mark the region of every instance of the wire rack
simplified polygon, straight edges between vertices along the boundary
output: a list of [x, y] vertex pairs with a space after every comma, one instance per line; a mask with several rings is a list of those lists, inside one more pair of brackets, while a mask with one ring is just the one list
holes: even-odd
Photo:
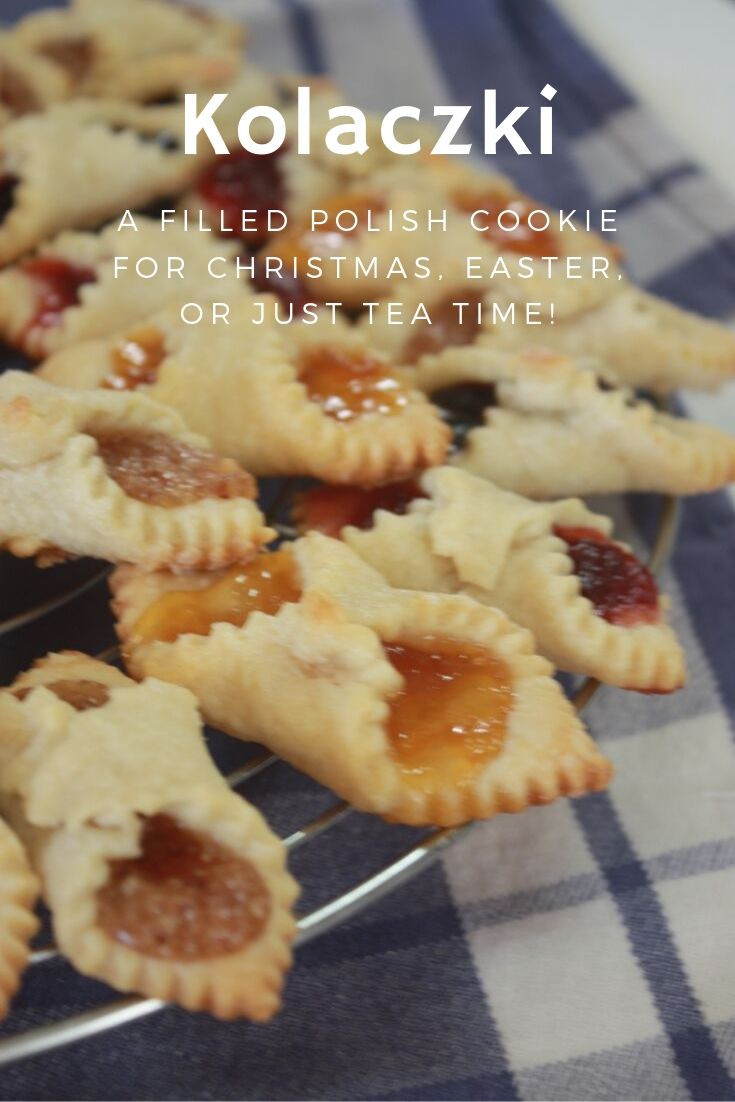
[[[297, 947], [317, 938], [357, 914], [431, 865], [446, 847], [472, 827], [470, 826], [429, 830], [420, 840], [373, 874], [298, 919]], [[0, 1066], [83, 1040], [158, 1012], [167, 1005], [160, 1000], [138, 997], [124, 997], [82, 1013], [0, 1039]], [[26, 611], [0, 621], [0, 637], [7, 636], [74, 602], [107, 576], [109, 568], [104, 568]], [[657, 528], [648, 559], [649, 568], [655, 573], [665, 565], [674, 540], [679, 510], [678, 498], [661, 497]], [[345, 820], [352, 810], [345, 802], [337, 802], [286, 836], [283, 842], [290, 854]], [[226, 776], [230, 787], [238, 789], [278, 763], [277, 756], [263, 752], [248, 759], [244, 765]], [[296, 534], [288, 524], [281, 521], [293, 490], [283, 483], [266, 515], [283, 539], [292, 539]], [[587, 678], [572, 695], [573, 704], [581, 712], [599, 688], [599, 682]], [[60, 954], [51, 946], [34, 951], [29, 965], [37, 969]], [[95, 657], [112, 662], [117, 656], [117, 647], [111, 647]]]

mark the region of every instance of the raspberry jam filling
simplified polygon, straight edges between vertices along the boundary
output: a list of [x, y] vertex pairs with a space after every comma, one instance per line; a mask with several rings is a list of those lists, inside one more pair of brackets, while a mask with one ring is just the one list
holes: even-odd
[[147, 504], [168, 508], [183, 506], [208, 498], [254, 498], [255, 486], [252, 477], [231, 459], [223, 459], [212, 452], [198, 448], [158, 432], [111, 431], [95, 434], [98, 452], [110, 476], [128, 497]]
[[[487, 211], [489, 216], [480, 223], [488, 226], [481, 233], [501, 252], [508, 251], [535, 258], [552, 255], [558, 255], [559, 241], [554, 231], [549, 228], [534, 230], [529, 226], [528, 219], [532, 211], [541, 209], [521, 196], [510, 199], [499, 193], [490, 192], [482, 195], [461, 190], [454, 194], [453, 200], [458, 210], [468, 214], [478, 211]], [[496, 220], [502, 211], [509, 211], [518, 216], [518, 225], [512, 229], [501, 229]], [[515, 221], [512, 215], [503, 217], [503, 225], [511, 226]]]
[[645, 565], [635, 556], [594, 528], [554, 526], [554, 534], [567, 543], [568, 553], [574, 565], [574, 571], [579, 579], [582, 595], [592, 603], [596, 614], [613, 624], [629, 627], [658, 621], [660, 616], [658, 588], [652, 575]]
[[[44, 684], [44, 686], [62, 700], [80, 712], [103, 706], [109, 700], [109, 689], [107, 685], [86, 679], [62, 679], [57, 681]], [[38, 686], [28, 686], [14, 691], [16, 698], [22, 701]]]
[[224, 622], [241, 627], [253, 611], [275, 615], [283, 604], [299, 602], [301, 594], [295, 563], [289, 550], [285, 549], [273, 552], [263, 552], [247, 565], [231, 567], [205, 588], [184, 590], [170, 590], [152, 603], [139, 619], [133, 633], [133, 645], [140, 645], [154, 641], [173, 642], [182, 634], [207, 635], [215, 623]]
[[167, 814], [159, 814], [143, 819], [139, 857], [109, 861], [109, 878], [97, 895], [98, 923], [112, 940], [145, 956], [163, 960], [188, 961], [208, 959], [238, 952], [261, 936], [271, 913], [271, 898], [264, 881], [252, 863], [199, 832], [188, 829]]
[[505, 663], [482, 646], [429, 635], [407, 642], [384, 644], [386, 656], [404, 680], [404, 686], [391, 698], [387, 731], [393, 755], [407, 784], [430, 795], [441, 788], [470, 785], [483, 767], [501, 752], [507, 732], [507, 724], [513, 701], [511, 675]]
[[0, 103], [4, 104], [13, 115], [22, 115], [38, 111], [41, 106], [40, 102], [32, 87], [16, 69], [0, 61]]
[[64, 311], [80, 302], [80, 290], [83, 286], [97, 281], [97, 274], [93, 269], [74, 265], [61, 258], [49, 256], [43, 256], [27, 260], [20, 265], [21, 271], [35, 282], [37, 290], [37, 302], [36, 311], [28, 326], [29, 329], [37, 327], [48, 328], [59, 324]]
[[399, 381], [387, 373], [382, 362], [363, 350], [324, 346], [308, 350], [302, 354], [299, 365], [299, 379], [306, 388], [310, 400], [320, 405], [324, 413], [343, 424], [368, 414], [391, 415], [399, 412], [407, 403], [407, 395]]
[[374, 513], [380, 509], [399, 515], [404, 515], [412, 501], [426, 496], [416, 481], [408, 480], [368, 489], [352, 486], [319, 486], [302, 494], [298, 500], [294, 512], [300, 531], [315, 530], [334, 538], [339, 538], [343, 527], [351, 526], [366, 530], [372, 526]]
[[166, 356], [165, 337], [159, 329], [149, 326], [133, 333], [117, 342], [112, 354], [113, 366], [102, 384], [107, 388], [119, 390], [133, 390], [142, 385], [152, 385], [156, 382], [159, 368]]
[[[268, 235], [267, 214], [269, 209], [283, 208], [286, 200], [286, 193], [279, 161], [280, 155], [285, 151], [283, 147], [269, 154], [255, 154], [244, 150], [218, 157], [213, 165], [207, 169], [199, 181], [198, 190], [203, 200], [222, 213], [222, 226], [254, 245], [262, 243]], [[243, 229], [243, 211], [254, 212], [254, 223], [249, 223], [250, 229]]]
[[284, 306], [291, 308], [295, 317], [300, 316], [306, 304], [312, 301], [308, 289], [300, 279], [284, 269], [279, 273], [267, 273], [265, 264], [261, 262], [256, 265], [253, 281], [254, 285], [259, 291], [274, 294]]
[[[413, 331], [404, 345], [400, 358], [402, 362], [415, 365], [424, 355], [437, 354], [446, 348], [472, 345], [480, 330], [481, 326], [478, 320], [478, 307], [482, 306], [483, 294], [474, 290], [464, 290], [450, 294], [429, 308], [431, 323], [417, 321], [413, 326]], [[466, 303], [461, 312], [461, 322], [459, 308], [452, 304], [456, 302]]]
[[94, 61], [94, 45], [91, 39], [83, 36], [50, 39], [38, 47], [39, 52], [65, 70], [74, 82], [81, 81], [86, 76]]

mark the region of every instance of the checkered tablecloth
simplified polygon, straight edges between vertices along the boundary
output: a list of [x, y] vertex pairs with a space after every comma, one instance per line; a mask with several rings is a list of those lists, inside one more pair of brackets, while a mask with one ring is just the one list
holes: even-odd
[[[174, 1010], [3, 1072], [0, 1095], [7, 1098], [293, 1099], [719, 1099], [735, 1097], [735, 680], [730, 671], [735, 637], [735, 517], [730, 497], [723, 492], [687, 502], [675, 553], [663, 581], [688, 658], [691, 681], [683, 693], [661, 699], [602, 689], [585, 716], [618, 770], [610, 792], [481, 824], [448, 852], [441, 863], [349, 923], [300, 951], [280, 1018], [265, 1027], [217, 1023]], [[471, 103], [478, 119], [484, 87], [497, 87], [504, 104], [536, 103], [545, 83], [556, 86], [554, 157], [498, 157], [500, 165], [536, 196], [556, 206], [615, 207], [631, 274], [658, 293], [717, 317], [735, 313], [735, 209], [542, 0], [226, 0], [218, 6], [252, 25], [251, 52], [261, 64], [332, 72], [353, 102], [380, 109], [399, 104]], [[294, 866], [313, 905], [374, 869], [395, 846], [396, 830], [355, 815], [331, 838], [307, 848]], [[56, 963], [33, 970], [18, 1001], [13, 1029], [81, 1010], [110, 994]], [[318, 812], [330, 798], [285, 766], [250, 788], [280, 829]], [[95, 595], [75, 617], [73, 640], [68, 617], [56, 616], [42, 645], [78, 644], [80, 630], [94, 647], [106, 630], [95, 621]], [[640, 536], [650, 540], [654, 502], [638, 497], [623, 508]], [[26, 633], [7, 662], [37, 653], [42, 641]], [[735, 399], [718, 398], [717, 417], [735, 429]], [[217, 745], [220, 762], [242, 760], [242, 746]], [[39, 5], [2, 0], [9, 16]]]

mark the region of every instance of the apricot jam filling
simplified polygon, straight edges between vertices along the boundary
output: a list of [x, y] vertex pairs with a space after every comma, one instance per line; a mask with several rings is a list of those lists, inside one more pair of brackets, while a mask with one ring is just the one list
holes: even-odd
[[328, 346], [322, 346], [304, 352], [299, 360], [298, 371], [299, 379], [306, 389], [310, 400], [318, 404], [327, 415], [343, 424], [368, 414], [389, 415], [396, 414], [407, 405], [407, 394], [400, 382], [385, 371], [384, 364], [369, 353], [361, 350]]
[[[284, 146], [269, 154], [257, 154], [242, 150], [219, 157], [205, 172], [198, 183], [198, 191], [202, 198], [215, 209], [221, 211], [222, 227], [243, 238], [253, 245], [261, 244], [268, 235], [268, 209], [283, 209], [287, 197], [279, 160], [285, 150]], [[249, 215], [248, 229], [243, 226], [243, 211]]]
[[[446, 348], [465, 346], [472, 344], [480, 331], [481, 325], [478, 319], [478, 308], [482, 308], [483, 294], [474, 290], [463, 290], [446, 296], [428, 309], [432, 324], [417, 321], [413, 326], [413, 330], [403, 348], [400, 358], [403, 363], [415, 365], [424, 355], [437, 354]], [[462, 310], [453, 304], [457, 302], [465, 303]]]
[[403, 516], [412, 501], [426, 496], [416, 481], [408, 480], [388, 484], [370, 490], [354, 486], [319, 486], [302, 494], [295, 504], [294, 517], [301, 531], [317, 530], [333, 538], [339, 538], [342, 529], [348, 525], [366, 530], [372, 526], [374, 512], [379, 509]]
[[40, 109], [41, 104], [32, 87], [18, 71], [3, 62], [0, 62], [0, 103], [4, 104], [13, 115], [21, 115], [31, 113]]
[[274, 616], [283, 604], [299, 602], [301, 594], [295, 563], [291, 551], [285, 549], [273, 552], [263, 552], [247, 565], [231, 567], [204, 589], [171, 590], [154, 601], [139, 618], [133, 631], [133, 645], [141, 645], [155, 641], [173, 642], [182, 634], [207, 635], [215, 623], [224, 622], [242, 627], [252, 612], [258, 611]]
[[143, 819], [139, 857], [109, 861], [109, 878], [97, 895], [98, 923], [112, 940], [145, 956], [163, 960], [190, 961], [209, 959], [241, 951], [261, 936], [271, 913], [271, 899], [264, 881], [252, 863], [199, 832], [188, 829], [164, 813]]
[[594, 528], [555, 526], [554, 533], [567, 544], [567, 552], [574, 565], [574, 571], [579, 579], [582, 595], [591, 602], [596, 613], [610, 623], [627, 627], [656, 622], [660, 617], [659, 593], [655, 580], [646, 566], [635, 556]]
[[95, 51], [92, 40], [84, 36], [70, 37], [48, 40], [38, 47], [39, 52], [65, 70], [71, 79], [76, 82], [81, 80], [85, 77], [92, 65]]
[[232, 460], [219, 457], [213, 452], [198, 448], [158, 432], [111, 431], [95, 434], [98, 453], [105, 465], [108, 474], [121, 488], [127, 496], [144, 503], [166, 508], [179, 507], [208, 498], [253, 498], [255, 491], [253, 478]]
[[[80, 712], [103, 706], [109, 699], [109, 686], [87, 679], [61, 679], [54, 682], [47, 683], [43, 686], [52, 692], [62, 700]], [[27, 686], [13, 692], [17, 699], [23, 701], [36, 686]]]
[[140, 329], [118, 341], [113, 349], [112, 358], [112, 367], [102, 384], [107, 388], [121, 390], [133, 390], [142, 385], [152, 385], [156, 382], [159, 368], [166, 356], [165, 335], [153, 325]]
[[20, 266], [21, 271], [35, 282], [37, 290], [37, 303], [35, 312], [29, 324], [28, 329], [37, 327], [48, 328], [59, 324], [63, 311], [80, 303], [80, 291], [83, 286], [97, 281], [97, 275], [94, 269], [75, 265], [61, 258], [49, 256], [41, 256], [24, 261]]
[[[471, 214], [476, 211], [487, 211], [486, 226], [482, 233], [500, 252], [508, 251], [536, 258], [551, 255], [558, 255], [559, 243], [557, 234], [549, 228], [534, 230], [529, 224], [529, 215], [540, 208], [521, 196], [507, 197], [498, 192], [479, 194], [459, 189], [452, 197], [456, 208], [463, 213]], [[504, 217], [503, 224], [509, 227], [515, 223], [514, 215], [518, 215], [518, 224], [513, 228], [502, 229], [498, 224], [498, 217], [504, 210], [514, 213]]]
[[508, 719], [513, 703], [511, 675], [505, 662], [483, 647], [451, 639], [427, 635], [408, 642], [384, 644], [386, 656], [404, 680], [403, 688], [391, 698], [387, 732], [393, 755], [406, 782], [427, 795], [445, 787], [467, 786], [471, 784], [483, 767], [501, 752], [506, 737]]

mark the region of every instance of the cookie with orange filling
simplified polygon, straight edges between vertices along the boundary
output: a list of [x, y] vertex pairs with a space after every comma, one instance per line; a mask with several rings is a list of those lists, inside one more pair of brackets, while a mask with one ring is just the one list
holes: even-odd
[[[441, 467], [426, 473], [419, 481], [413, 501], [396, 512], [388, 495], [381, 501], [375, 494], [370, 515], [364, 510], [359, 524], [350, 519], [340, 532], [345, 543], [395, 586], [445, 593], [464, 593], [503, 612], [533, 633], [540, 653], [562, 670], [594, 677], [606, 683], [647, 692], [671, 692], [685, 683], [684, 656], [672, 630], [666, 622], [666, 598], [660, 595], [654, 577], [626, 545], [612, 538], [612, 521], [587, 509], [580, 500], [570, 499], [541, 504], [507, 492], [455, 468]], [[304, 496], [301, 507], [302, 524], [311, 525], [328, 523], [327, 489], [319, 497]], [[343, 518], [348, 513], [338, 491], [335, 512]], [[359, 515], [356, 501], [352, 516]]]
[[451, 408], [467, 385], [477, 401], [462, 446], [449, 461], [470, 473], [487, 478], [501, 487], [529, 497], [539, 498], [635, 491], [687, 494], [709, 492], [735, 480], [735, 438], [717, 428], [661, 412], [625, 388], [607, 384], [604, 364], [591, 360], [573, 360], [539, 348], [513, 354], [479, 346], [449, 349], [437, 356], [427, 356], [403, 375], [406, 381], [425, 391], [435, 402]]
[[196, 694], [207, 720], [237, 737], [259, 741], [360, 808], [403, 823], [452, 825], [599, 788], [609, 780], [610, 766], [598, 752], [560, 688], [547, 661], [534, 654], [531, 635], [511, 623], [504, 614], [464, 597], [394, 590], [340, 541], [316, 533], [219, 576], [143, 573], [130, 567], [117, 570], [112, 583], [119, 633], [129, 670], [138, 677], [151, 675], [186, 686]]
[[[320, 316], [314, 324], [297, 323], [284, 327], [274, 322], [274, 300], [268, 296], [233, 301], [228, 325], [187, 327], [174, 312], [159, 315], [113, 340], [80, 345], [52, 358], [42, 369], [43, 376], [68, 386], [100, 386], [116, 389], [133, 389], [179, 411], [191, 429], [205, 434], [219, 453], [235, 458], [256, 475], [308, 475], [332, 481], [369, 485], [404, 477], [443, 460], [449, 443], [449, 431], [425, 396], [400, 380], [387, 359], [376, 353], [339, 317]], [[258, 325], [258, 311], [264, 311], [264, 322]]]
[[[163, 308], [195, 301], [203, 304], [250, 293], [249, 282], [237, 279], [232, 264], [238, 247], [221, 240], [214, 242], [205, 234], [188, 233], [180, 222], [167, 225], [165, 232], [151, 217], [135, 216], [135, 225], [118, 229], [117, 222], [96, 233], [68, 231], [41, 246], [37, 252], [0, 273], [0, 335], [5, 342], [38, 359], [80, 342], [117, 334], [144, 321], [151, 313]], [[180, 258], [184, 277], [169, 271], [168, 256]], [[214, 262], [214, 270], [224, 278], [214, 279], [208, 267]], [[144, 279], [136, 270], [140, 261]], [[115, 256], [123, 258], [115, 268]]]
[[137, 562], [149, 568], [166, 565], [174, 569], [212, 569], [251, 556], [272, 537], [254, 500], [256, 489], [253, 478], [235, 462], [215, 454], [203, 438], [187, 431], [180, 416], [140, 395], [97, 391], [70, 391], [20, 372], [7, 372], [0, 380], [0, 544], [20, 556], [89, 555], [114, 561]]
[[80, 971], [117, 987], [223, 1017], [270, 1018], [279, 1006], [283, 976], [291, 961], [290, 943], [296, 930], [291, 908], [298, 890], [286, 869], [284, 847], [252, 805], [230, 790], [208, 755], [194, 698], [186, 690], [151, 679], [138, 686], [118, 671], [79, 653], [50, 655], [0, 693], [0, 803], [28, 844], [33, 864], [39, 874], [59, 948]]

